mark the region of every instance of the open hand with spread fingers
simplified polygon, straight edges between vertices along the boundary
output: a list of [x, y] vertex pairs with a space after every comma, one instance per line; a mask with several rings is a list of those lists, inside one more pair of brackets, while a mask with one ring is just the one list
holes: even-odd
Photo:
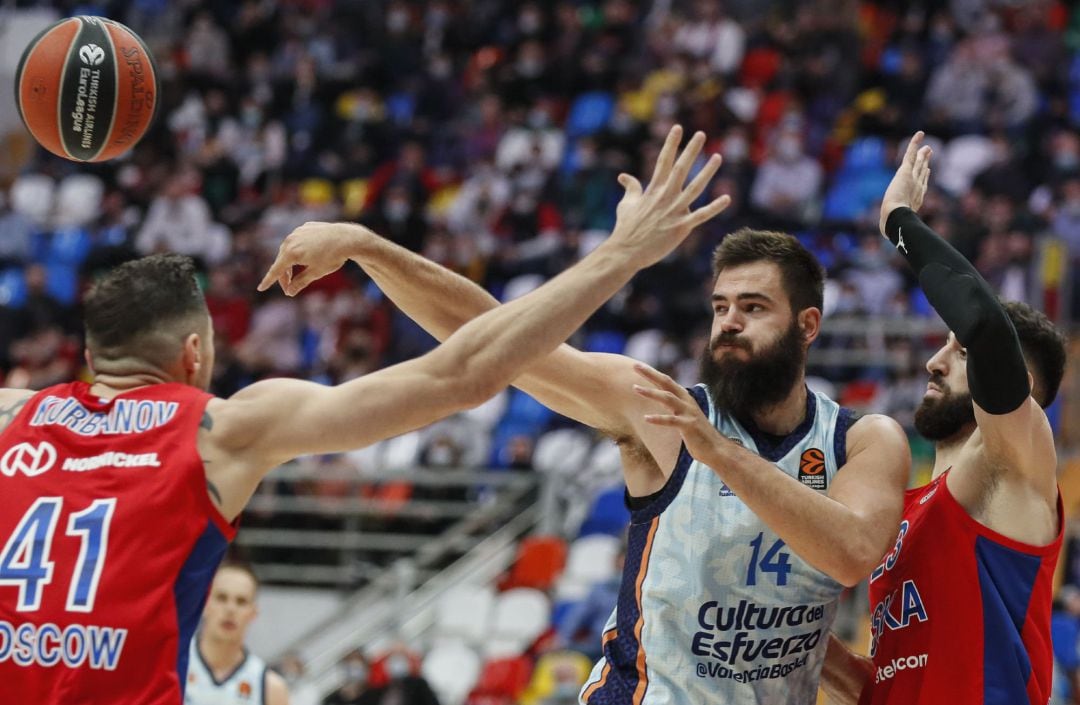
[[885, 227], [889, 214], [897, 208], [906, 207], [916, 212], [920, 209], [927, 191], [930, 172], [929, 164], [933, 149], [922, 144], [925, 133], [918, 130], [910, 140], [901, 163], [883, 195], [879, 223], [880, 233], [885, 236]]
[[678, 124], [671, 128], [659, 155], [647, 188], [631, 175], [623, 173], [617, 179], [626, 191], [616, 210], [616, 224], [606, 244], [627, 249], [639, 269], [660, 261], [685, 239], [693, 229], [717, 215], [730, 204], [731, 198], [725, 194], [696, 210], [691, 211], [691, 205], [704, 191], [721, 166], [721, 156], [713, 153], [689, 183], [685, 182], [706, 141], [704, 133], [697, 131], [680, 154], [679, 147], [683, 132]]
[[710, 457], [719, 444], [729, 442], [711, 423], [690, 393], [669, 376], [639, 362], [634, 366], [637, 373], [648, 382], [650, 386], [634, 385], [634, 390], [638, 395], [654, 401], [666, 408], [668, 413], [645, 414], [645, 421], [653, 425], [672, 427], [678, 430], [690, 455], [708, 466]]

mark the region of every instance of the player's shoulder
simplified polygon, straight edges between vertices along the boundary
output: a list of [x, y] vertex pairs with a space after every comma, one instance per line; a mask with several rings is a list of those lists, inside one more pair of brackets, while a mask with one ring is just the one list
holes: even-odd
[[895, 419], [882, 414], [864, 414], [855, 419], [847, 429], [847, 441], [849, 457], [854, 453], [881, 447], [894, 447], [899, 444], [907, 448], [907, 436], [903, 429]]
[[12, 423], [25, 406], [33, 397], [37, 392], [32, 390], [5, 388], [0, 388], [0, 432]]
[[265, 671], [264, 694], [264, 700], [266, 705], [288, 705], [289, 697], [288, 685], [283, 676], [268, 667]]

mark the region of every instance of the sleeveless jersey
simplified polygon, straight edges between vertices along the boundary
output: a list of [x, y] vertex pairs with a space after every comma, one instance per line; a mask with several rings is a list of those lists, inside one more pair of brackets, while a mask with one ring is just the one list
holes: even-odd
[[265, 701], [265, 684], [267, 667], [264, 661], [258, 657], [245, 651], [245, 658], [234, 670], [221, 681], [216, 680], [210, 667], [206, 664], [198, 647], [198, 638], [190, 640], [190, 662], [184, 701], [185, 705], [262, 705]]
[[188, 664], [188, 645], [202, 612], [211, 579], [234, 531], [209, 500], [203, 465], [196, 449], [196, 435], [209, 395], [190, 386], [174, 383], [145, 386], [104, 401], [91, 394], [85, 381], [54, 386], [34, 395], [0, 436], [0, 636], [0, 701], [41, 705], [180, 705]]
[[[801, 559], [721, 481], [715, 471], [691, 458], [684, 446], [666, 486], [643, 509], [632, 511], [624, 572], [617, 606], [606, 627], [601, 658], [581, 691], [580, 701], [588, 705], [697, 705], [708, 702], [729, 705], [814, 705], [828, 631], [843, 586]], [[717, 429], [815, 490], [826, 493], [838, 469], [846, 462], [846, 432], [854, 416], [823, 395], [808, 391], [806, 420], [791, 435], [777, 440], [749, 430], [710, 401], [703, 385], [690, 390]]]
[[871, 654], [874, 664], [874, 679], [861, 696], [861, 704], [896, 705], [1046, 705], [1050, 698], [1053, 663], [1050, 635], [1053, 577], [1062, 540], [1064, 522], [1060, 495], [1058, 500], [1059, 532], [1055, 540], [1047, 546], [1030, 546], [1003, 536], [974, 520], [951, 494], [946, 482], [947, 471], [927, 485], [906, 492], [903, 519], [895, 546], [871, 575], [869, 590], [872, 618]]

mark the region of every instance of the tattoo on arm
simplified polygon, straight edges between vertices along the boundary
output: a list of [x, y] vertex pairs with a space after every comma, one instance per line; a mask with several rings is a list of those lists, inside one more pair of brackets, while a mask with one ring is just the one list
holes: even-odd
[[207, 412], [205, 410], [200, 423], [200, 428], [203, 428], [207, 430], [212, 430], [213, 426], [213, 421], [212, 416]]
[[218, 505], [222, 507], [223, 503], [222, 498], [220, 492], [214, 484], [208, 480], [207, 483], [207, 487], [209, 492]]
[[19, 412], [27, 403], [32, 397], [28, 396], [24, 398], [0, 408], [0, 428], [5, 427], [14, 421]]

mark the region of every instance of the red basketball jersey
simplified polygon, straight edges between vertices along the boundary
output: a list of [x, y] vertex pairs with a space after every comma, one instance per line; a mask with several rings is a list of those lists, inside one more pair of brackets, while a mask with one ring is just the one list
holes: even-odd
[[189, 386], [173, 383], [141, 387], [105, 401], [91, 395], [85, 382], [57, 385], [34, 395], [0, 437], [0, 702], [40, 705], [181, 705], [187, 668], [188, 644], [200, 617], [210, 582], [234, 530], [209, 500], [203, 465], [196, 449], [196, 434], [210, 395]]
[[860, 700], [863, 705], [1046, 705], [1050, 698], [1053, 661], [1050, 631], [1053, 576], [1061, 544], [1064, 523], [1060, 495], [1058, 501], [1059, 534], [1049, 546], [1030, 546], [1003, 536], [974, 520], [952, 495], [946, 483], [947, 471], [929, 484], [906, 492], [904, 515], [896, 545], [870, 576], [873, 679]]

